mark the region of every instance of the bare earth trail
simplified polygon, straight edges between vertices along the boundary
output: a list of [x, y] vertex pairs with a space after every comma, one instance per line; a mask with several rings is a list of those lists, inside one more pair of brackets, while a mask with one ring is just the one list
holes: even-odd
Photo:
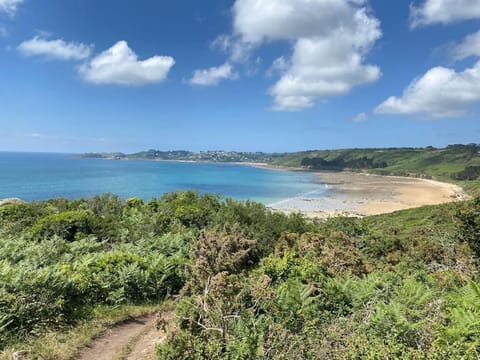
[[127, 321], [108, 330], [104, 335], [93, 341], [91, 345], [80, 351], [76, 358], [78, 360], [110, 360], [115, 359], [138, 360], [153, 359], [154, 355], [155, 345], [163, 340], [166, 336], [165, 332], [156, 329], [157, 314], [151, 314], [145, 316]]

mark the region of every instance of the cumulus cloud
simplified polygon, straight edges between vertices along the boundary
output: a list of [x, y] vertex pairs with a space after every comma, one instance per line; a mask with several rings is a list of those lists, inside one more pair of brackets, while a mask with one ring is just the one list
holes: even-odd
[[349, 36], [341, 36], [337, 38], [315, 39], [299, 39], [295, 45], [290, 67], [286, 71], [280, 79], [268, 92], [274, 97], [274, 109], [281, 110], [300, 110], [313, 106], [316, 99], [345, 94], [349, 92], [354, 86], [374, 82], [379, 78], [381, 73], [378, 67], [370, 65], [363, 65], [363, 56], [352, 48]]
[[213, 86], [218, 85], [221, 80], [228, 79], [235, 79], [239, 76], [233, 71], [232, 64], [226, 63], [218, 67], [212, 67], [208, 69], [203, 69], [195, 70], [191, 79], [190, 80], [190, 84], [200, 86]]
[[385, 114], [398, 114], [422, 116], [433, 118], [447, 118], [460, 117], [466, 115], [469, 111], [472, 105], [480, 102], [480, 60], [471, 68], [469, 68], [462, 72], [456, 72], [455, 70], [443, 67], [436, 67], [431, 69], [421, 77], [413, 81], [404, 91], [401, 97], [392, 96], [378, 106], [375, 110], [376, 113]]
[[157, 83], [165, 80], [170, 70], [175, 65], [175, 60], [169, 56], [154, 56], [144, 60], [139, 60], [137, 55], [130, 49], [126, 41], [119, 41], [109, 49], [96, 56], [87, 63], [80, 67], [79, 71], [81, 76], [85, 81], [97, 84], [136, 85], [141, 85], [149, 83]]
[[234, 28], [236, 33], [241, 34], [244, 41], [252, 43], [257, 43], [266, 40], [279, 40], [304, 38], [329, 35], [333, 31], [344, 25], [351, 28], [356, 26], [354, 16], [359, 8], [355, 5], [365, 4], [365, 1], [333, 0], [281, 0], [275, 1], [259, 0], [237, 0], [234, 5]]
[[88, 58], [91, 53], [92, 46], [81, 43], [71, 42], [65, 42], [63, 39], [49, 40], [41, 36], [35, 36], [34, 38], [24, 41], [18, 46], [18, 50], [23, 54], [29, 56], [44, 56], [50, 58], [65, 60], [82, 60]]
[[427, 0], [418, 6], [410, 5], [410, 23], [412, 28], [420, 26], [440, 23], [447, 24], [463, 20], [480, 19], [480, 0]]
[[11, 16], [13, 16], [16, 12], [19, 5], [23, 3], [23, 0], [0, 0], [0, 12], [3, 12]]
[[480, 57], [480, 31], [466, 36], [462, 42], [453, 48], [452, 52], [452, 56], [454, 60], [462, 60], [471, 56], [475, 56]]
[[236, 0], [233, 9], [233, 35], [223, 36], [216, 40], [225, 50], [230, 50], [230, 61], [248, 58], [248, 54], [258, 47], [276, 41], [285, 41], [293, 43], [293, 53], [276, 60], [267, 74], [272, 75], [275, 71], [280, 72], [281, 78], [267, 91], [274, 99], [273, 109], [290, 111], [301, 110], [313, 106], [316, 100], [347, 93], [355, 86], [376, 81], [382, 74], [377, 66], [365, 64], [365, 57], [375, 43], [381, 36], [380, 23], [367, 9], [364, 0], [282, 0], [275, 1], [258, 0]]

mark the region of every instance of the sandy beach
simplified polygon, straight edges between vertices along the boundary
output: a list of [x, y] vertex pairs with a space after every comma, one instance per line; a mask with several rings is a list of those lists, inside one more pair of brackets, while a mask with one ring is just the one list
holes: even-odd
[[[358, 216], [358, 217], [388, 213], [400, 210], [427, 205], [432, 205], [467, 199], [468, 197], [460, 187], [456, 185], [432, 180], [404, 177], [375, 175], [343, 171], [339, 172], [320, 171], [316, 173], [319, 179], [319, 187], [324, 186], [324, 190], [321, 196], [305, 194], [293, 199], [289, 199], [269, 206], [273, 209], [288, 213], [293, 212], [300, 212], [311, 218], [323, 218], [337, 215]], [[274, 167], [279, 170], [287, 168]], [[262, 163], [260, 167], [268, 167]]]

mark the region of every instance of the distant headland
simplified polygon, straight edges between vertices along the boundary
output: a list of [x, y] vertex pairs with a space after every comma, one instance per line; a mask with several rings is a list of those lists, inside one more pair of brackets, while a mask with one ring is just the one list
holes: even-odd
[[195, 152], [182, 150], [168, 151], [150, 150], [129, 154], [120, 152], [104, 153], [85, 153], [76, 156], [80, 158], [92, 158], [116, 160], [185, 161], [227, 163], [243, 163], [262, 164], [266, 166], [307, 170], [348, 171], [372, 173], [373, 174], [415, 177], [448, 181], [475, 181], [480, 181], [480, 144], [471, 144], [455, 144], [440, 148], [429, 146], [421, 148], [406, 147], [402, 148], [362, 148], [327, 150], [311, 150], [298, 152], [282, 153], [219, 151], [221, 150]]
[[227, 163], [238, 162], [271, 163], [284, 157], [288, 153], [275, 153], [253, 152], [218, 151], [205, 151], [195, 152], [182, 150], [168, 151], [163, 151], [151, 149], [150, 150], [129, 154], [119, 152], [107, 153], [84, 153], [77, 156], [81, 158], [97, 158], [113, 160], [131, 160], [182, 161], [209, 162], [229, 162]]

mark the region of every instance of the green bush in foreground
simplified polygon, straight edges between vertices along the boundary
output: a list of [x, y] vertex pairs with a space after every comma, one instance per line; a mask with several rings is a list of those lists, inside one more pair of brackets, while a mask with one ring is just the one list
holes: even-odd
[[83, 237], [92, 233], [91, 219], [92, 215], [90, 212], [81, 210], [79, 211], [70, 211], [49, 215], [38, 220], [31, 228], [31, 234], [33, 239], [40, 240], [53, 237], [55, 235], [68, 241], [72, 241], [75, 240], [76, 236]]
[[186, 192], [170, 194], [147, 202], [134, 198], [123, 201], [111, 195], [73, 201], [58, 199], [43, 202], [0, 207], [0, 349], [17, 344], [23, 345], [48, 331], [64, 331], [89, 318], [93, 308], [131, 304], [160, 303], [172, 296], [175, 300], [175, 317], [169, 327], [167, 338], [157, 349], [158, 359], [436, 359], [455, 358], [474, 359], [480, 357], [480, 298], [478, 273], [480, 200], [415, 209], [361, 219], [334, 218], [321, 223], [308, 222], [299, 215], [287, 216], [269, 211], [261, 204], [221, 199], [216, 196]]
[[[57, 199], [29, 204], [9, 205], [0, 208], [0, 350], [9, 344], [21, 342], [50, 330], [61, 330], [89, 316], [90, 309], [98, 305], [141, 304], [147, 302], [160, 302], [167, 297], [177, 294], [191, 277], [188, 266], [192, 261], [191, 246], [204, 233], [204, 229], [230, 228], [232, 236], [231, 246], [236, 247], [236, 233], [246, 233], [260, 245], [251, 250], [250, 259], [243, 265], [253, 266], [271, 247], [276, 237], [291, 220], [306, 228], [306, 223], [292, 217], [268, 213], [263, 205], [222, 200], [218, 196], [202, 195], [192, 192], [170, 194], [146, 203], [135, 197], [124, 202], [114, 196], [107, 194], [90, 199], [70, 200]], [[231, 248], [225, 250], [226, 257]]]
[[[458, 236], [458, 232], [475, 230], [475, 222], [458, 223], [453, 220], [458, 211], [470, 216], [478, 210], [477, 201], [467, 203], [423, 208], [360, 220], [350, 219], [333, 219], [318, 225], [312, 233], [283, 233], [272, 252], [253, 268], [233, 269], [211, 266], [195, 284], [203, 284], [195, 290], [188, 286], [177, 308], [177, 327], [157, 350], [159, 359], [376, 359], [392, 358], [413, 359], [478, 358], [480, 354], [478, 326], [478, 270], [472, 257], [473, 252]], [[193, 253], [192, 273], [203, 259], [216, 259], [215, 254], [224, 253], [215, 246], [207, 246], [201, 254]], [[230, 235], [219, 233], [213, 236], [222, 245]]]

